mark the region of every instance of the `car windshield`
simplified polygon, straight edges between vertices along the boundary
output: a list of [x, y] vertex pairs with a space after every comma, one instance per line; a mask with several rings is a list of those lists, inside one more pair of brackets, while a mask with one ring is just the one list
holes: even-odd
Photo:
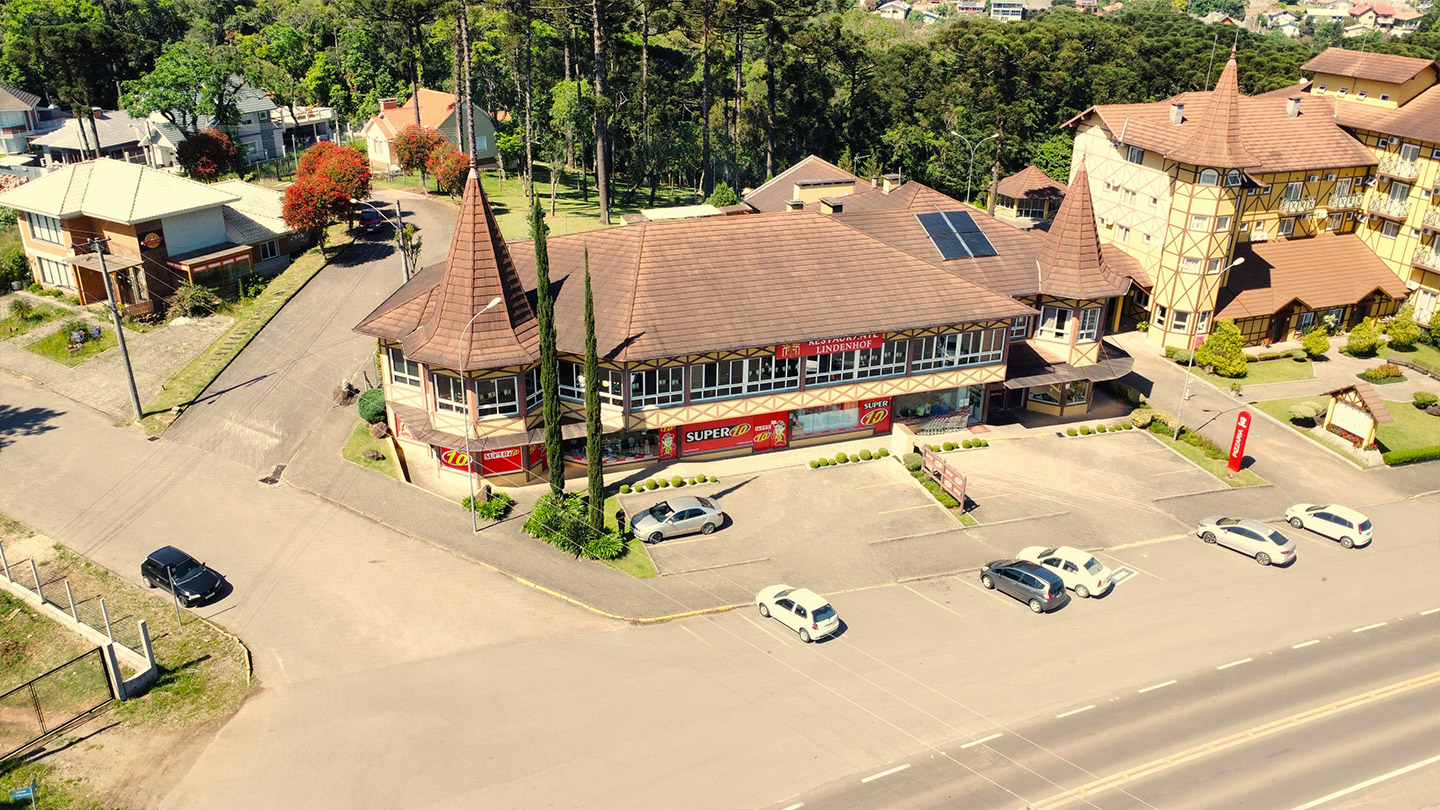
[[826, 604], [813, 610], [812, 617], [815, 622], [819, 622], [826, 621], [836, 616], [835, 610], [830, 605]]
[[1089, 573], [1096, 575], [1104, 568], [1095, 558], [1092, 557], [1083, 565]]
[[1238, 519], [1225, 517], [1216, 521], [1216, 524], [1222, 526], [1228, 526], [1237, 524], [1239, 521]]
[[1289, 542], [1287, 538], [1278, 532], [1272, 532], [1268, 535], [1268, 539], [1277, 546], [1284, 546]]
[[1047, 548], [1040, 551], [1037, 556], [1041, 558], [1045, 558], [1050, 557], [1055, 555], [1057, 550], [1056, 548]]
[[1372, 527], [1371, 523], [1368, 519], [1361, 522], [1359, 527], [1360, 531], [1365, 532], [1371, 531]]
[[657, 520], [663, 520], [673, 511], [667, 502], [663, 502], [654, 506], [649, 510], [649, 514]]
[[704, 507], [708, 509], [713, 509], [714, 507], [712, 502], [708, 499], [701, 497], [695, 499]]
[[200, 572], [203, 568], [199, 563], [192, 558], [188, 558], [176, 565], [170, 567], [170, 575], [175, 582], [181, 582], [191, 578]]

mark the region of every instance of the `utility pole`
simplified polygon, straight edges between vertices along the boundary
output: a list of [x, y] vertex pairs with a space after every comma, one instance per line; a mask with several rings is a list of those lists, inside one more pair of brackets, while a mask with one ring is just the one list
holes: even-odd
[[412, 273], [409, 255], [409, 245], [410, 239], [405, 233], [405, 226], [403, 218], [403, 212], [400, 201], [397, 197], [396, 202], [396, 210], [399, 230], [398, 235], [401, 249], [405, 282], [410, 280]]
[[107, 296], [107, 305], [110, 311], [123, 361], [125, 366], [131, 399], [137, 421], [143, 419], [144, 415], [139, 399], [132, 367], [117, 305], [111, 287], [111, 278], [105, 263], [103, 245], [109, 240], [92, 237], [88, 243], [89, 248], [98, 256]]

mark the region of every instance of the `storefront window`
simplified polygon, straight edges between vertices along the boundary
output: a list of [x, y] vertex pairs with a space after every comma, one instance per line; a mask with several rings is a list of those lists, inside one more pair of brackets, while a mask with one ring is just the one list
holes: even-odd
[[501, 377], [503, 378], [477, 380], [475, 384], [477, 393], [477, 417], [482, 418], [489, 416], [514, 416], [519, 414], [518, 390], [515, 377]]
[[631, 372], [631, 406], [635, 409], [680, 404], [684, 403], [684, 367], [676, 367]]
[[[624, 433], [605, 434], [601, 440], [602, 465], [622, 464], [659, 457], [659, 429]], [[578, 437], [565, 440], [562, 446], [562, 453], [567, 460], [581, 462], [586, 461], [586, 437]]]
[[388, 349], [391, 371], [392, 383], [416, 387], [421, 386], [421, 378], [418, 364], [405, 358], [402, 351], [398, 348], [392, 347]]
[[[560, 362], [557, 369], [559, 395], [561, 399], [583, 403], [585, 394], [585, 380], [583, 366], [572, 362]], [[618, 405], [623, 404], [622, 373], [616, 370], [601, 368], [599, 372], [599, 381], [600, 385], [599, 398], [602, 403]]]
[[1003, 357], [1004, 332], [1003, 328], [928, 337], [916, 341], [917, 351], [912, 367], [914, 372], [918, 372], [962, 367], [999, 361]]
[[795, 410], [791, 412], [791, 433], [793, 438], [801, 438], [842, 432], [858, 429], [860, 412], [858, 402], [851, 402], [813, 408]]
[[1088, 398], [1089, 386], [1088, 380], [1077, 380], [1069, 383], [1066, 390], [1067, 400], [1067, 404], [1078, 404], [1086, 402]]
[[1044, 386], [1039, 386], [1028, 389], [1028, 399], [1031, 401], [1044, 403], [1058, 406], [1060, 403], [1060, 391], [1059, 386], [1053, 385], [1046, 385]]
[[977, 422], [979, 417], [978, 402], [983, 393], [983, 386], [966, 386], [926, 392], [906, 394], [895, 397], [894, 402], [896, 419], [903, 422], [914, 422], [948, 416], [964, 417], [969, 425]]
[[854, 351], [822, 355], [807, 358], [805, 376], [807, 385], [824, 385], [860, 379], [868, 379], [904, 375], [906, 367], [908, 340], [886, 341], [882, 346]]
[[799, 358], [781, 359], [768, 356], [693, 365], [690, 370], [691, 401], [718, 399], [756, 393], [793, 389], [799, 387], [800, 362]]

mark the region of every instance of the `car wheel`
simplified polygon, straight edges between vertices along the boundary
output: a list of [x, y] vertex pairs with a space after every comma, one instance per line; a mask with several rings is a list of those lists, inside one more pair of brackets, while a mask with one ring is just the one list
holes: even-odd
[[987, 589], [994, 589], [995, 585], [993, 580], [989, 575], [984, 575], [981, 579], [982, 585]]
[[1263, 552], [1256, 554], [1256, 562], [1262, 566], [1269, 566], [1271, 563], [1271, 559], [1269, 555]]
[[1028, 603], [1031, 611], [1038, 614], [1042, 612], [1042, 603], [1037, 599], [1032, 598]]
[[1351, 538], [1347, 537], [1342, 537], [1340, 540], [1340, 544], [1343, 548], [1348, 549], [1352, 549], [1355, 544]]
[[707, 523], [702, 526], [701, 533], [707, 535], [712, 534], [715, 529], [715, 525], [712, 523]]
[[767, 606], [762, 602], [758, 607], [759, 613], [764, 617], [770, 617], [770, 612]]
[[660, 532], [654, 532], [647, 538], [646, 542], [651, 544], [656, 543], [663, 541], [664, 537]]
[[1087, 598], [1091, 595], [1087, 587], [1080, 585], [1075, 587], [1074, 592], [1078, 598]]
[[1291, 517], [1288, 521], [1290, 525], [1294, 528], [1298, 530], [1304, 528], [1303, 522], [1300, 518], [1296, 517]]
[[812, 640], [807, 630], [802, 629], [798, 631], [800, 639], [805, 643], [811, 643]]
[[1213, 544], [1217, 542], [1217, 538], [1213, 532], [1206, 531], [1201, 536], [1204, 541], [1209, 544]]
[[144, 582], [147, 588], [153, 589], [157, 587], [157, 584], [147, 576], [144, 578]]

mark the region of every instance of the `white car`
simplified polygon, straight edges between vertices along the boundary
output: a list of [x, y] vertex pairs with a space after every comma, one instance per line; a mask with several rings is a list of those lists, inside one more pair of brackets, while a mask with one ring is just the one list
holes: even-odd
[[1286, 511], [1285, 516], [1291, 526], [1297, 529], [1306, 529], [1338, 541], [1345, 549], [1368, 545], [1372, 538], [1372, 523], [1366, 516], [1352, 509], [1338, 504], [1326, 505], [1302, 504], [1295, 504]]
[[1222, 545], [1253, 557], [1261, 566], [1268, 566], [1275, 562], [1286, 564], [1296, 559], [1296, 544], [1278, 531], [1260, 521], [1247, 518], [1214, 516], [1201, 519], [1195, 533], [1207, 543]]
[[1049, 547], [1032, 546], [1022, 549], [1016, 559], [1038, 563], [1059, 576], [1067, 588], [1073, 591], [1080, 599], [1105, 593], [1113, 584], [1111, 570], [1090, 554], [1069, 546]]
[[806, 643], [831, 635], [839, 630], [840, 624], [837, 612], [824, 598], [810, 590], [781, 584], [765, 588], [757, 594], [756, 603], [761, 616], [774, 618], [798, 633], [801, 640]]

